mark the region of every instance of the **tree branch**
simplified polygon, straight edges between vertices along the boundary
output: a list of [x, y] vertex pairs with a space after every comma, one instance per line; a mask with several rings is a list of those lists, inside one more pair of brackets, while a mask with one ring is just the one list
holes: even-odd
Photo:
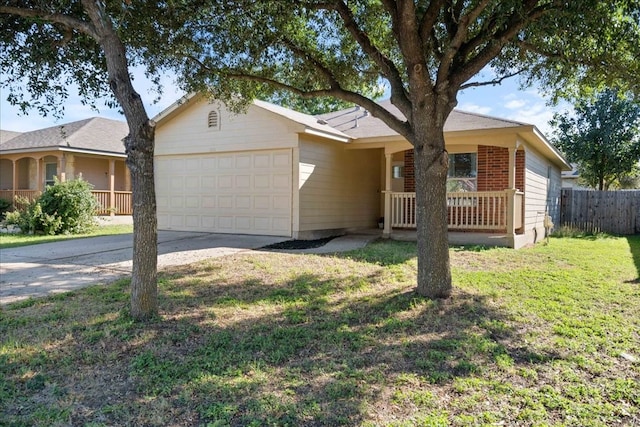
[[9, 6], [0, 6], [0, 14], [14, 15], [26, 18], [36, 18], [63, 25], [69, 28], [73, 28], [98, 40], [98, 35], [93, 26], [88, 23], [65, 14], [53, 13], [44, 10]]
[[375, 117], [380, 119], [391, 128], [403, 136], [410, 134], [411, 129], [407, 122], [403, 121], [375, 102], [368, 98], [358, 93], [339, 88], [322, 89], [312, 90], [305, 90], [267, 77], [247, 74], [242, 72], [235, 73], [233, 72], [224, 72], [224, 77], [242, 80], [253, 81], [270, 85], [281, 90], [285, 90], [304, 98], [325, 97], [332, 97], [341, 99], [359, 105], [369, 111]]
[[331, 87], [340, 87], [340, 84], [335, 77], [335, 75], [323, 64], [316, 58], [310, 55], [310, 53], [300, 48], [296, 45], [292, 41], [288, 39], [283, 37], [281, 40], [284, 45], [295, 54], [300, 57], [307, 61], [317, 70], [322, 74], [327, 81]]
[[502, 83], [502, 81], [520, 74], [526, 71], [526, 69], [521, 69], [517, 71], [500, 77], [493, 80], [482, 82], [472, 82], [461, 86], [459, 90], [462, 90], [473, 87], [477, 87], [493, 85], [498, 85]]
[[538, 19], [545, 14], [560, 6], [560, 2], [557, 1], [537, 7], [538, 0], [529, 0], [524, 4], [525, 14], [513, 14], [504, 29], [487, 38], [487, 45], [457, 73], [451, 76], [449, 80], [451, 85], [455, 87], [459, 87], [479, 72], [495, 57], [497, 56], [507, 43], [511, 40], [530, 22]]
[[[444, 0], [434, 0], [429, 3], [428, 9], [425, 12], [419, 25], [419, 32], [422, 40], [426, 45], [426, 41], [431, 38], [435, 38], [434, 26], [437, 21], [440, 11], [443, 6], [445, 2]], [[437, 40], [433, 40], [434, 44], [438, 41]]]
[[491, 0], [482, 0], [476, 7], [461, 18], [454, 36], [449, 44], [449, 48], [445, 51], [438, 69], [436, 80], [436, 88], [448, 80], [449, 73], [455, 57], [468, 35], [469, 27], [471, 23], [476, 21], [479, 16], [489, 4]]
[[360, 28], [348, 6], [342, 1], [337, 1], [333, 8], [338, 14], [342, 20], [346, 28], [366, 54], [375, 62], [389, 82], [391, 87], [391, 94], [395, 104], [407, 117], [410, 113], [411, 108], [401, 75], [394, 62], [376, 48], [366, 33]]

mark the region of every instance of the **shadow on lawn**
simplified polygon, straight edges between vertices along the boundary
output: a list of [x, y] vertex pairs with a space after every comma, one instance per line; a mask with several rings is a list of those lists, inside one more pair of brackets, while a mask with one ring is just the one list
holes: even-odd
[[[417, 388], [450, 385], [454, 380], [494, 369], [498, 360], [510, 360], [513, 365], [530, 365], [560, 358], [551, 350], [539, 350], [525, 346], [520, 330], [505, 313], [491, 306], [484, 297], [456, 291], [450, 300], [427, 301], [410, 292], [394, 290], [358, 294], [358, 278], [346, 276], [338, 280], [326, 280], [317, 274], [302, 274], [279, 285], [259, 281], [215, 284], [200, 289], [188, 299], [195, 308], [235, 306], [257, 311], [252, 315], [237, 320], [221, 319], [220, 325], [213, 328], [201, 325], [202, 317], [183, 318], [179, 321], [166, 321], [150, 326], [156, 339], [137, 351], [131, 363], [142, 395], [160, 395], [165, 399], [178, 401], [178, 391], [189, 389], [189, 403], [199, 415], [199, 423], [216, 422], [232, 425], [357, 425], [364, 421], [367, 403], [382, 401], [389, 404], [381, 395], [402, 387], [403, 378], [421, 384]], [[174, 331], [191, 330], [172, 347], [161, 345], [164, 336], [182, 336]], [[184, 310], [183, 300], [176, 304], [165, 300], [167, 315], [174, 309]], [[264, 305], [277, 308], [275, 312], [258, 314]], [[367, 278], [371, 283], [381, 279], [374, 274]], [[182, 339], [197, 346], [179, 345]], [[394, 411], [392, 405], [380, 411]]]
[[629, 245], [630, 249], [637, 272], [637, 276], [636, 279], [631, 281], [631, 283], [640, 283], [640, 235], [636, 234], [631, 236], [626, 236], [627, 241]]
[[[126, 384], [106, 381], [101, 387], [76, 386], [78, 393], [72, 420], [79, 425], [101, 420], [107, 424], [148, 424], [151, 411], [157, 419], [184, 425], [332, 425], [357, 425], [372, 417], [370, 411], [402, 419], [404, 407], [416, 404], [394, 401], [429, 388], [450, 386], [455, 380], [495, 369], [499, 360], [510, 360], [513, 366], [527, 366], [560, 358], [553, 350], [529, 348], [521, 337], [525, 329], [483, 297], [456, 290], [451, 299], [434, 301], [424, 300], [406, 289], [384, 288], [383, 269], [364, 277], [348, 275], [326, 279], [325, 275], [310, 273], [292, 275], [288, 281], [276, 283], [258, 278], [234, 282], [221, 278], [205, 285], [173, 282], [165, 276], [161, 297], [162, 321], [145, 325], [130, 324], [123, 316], [93, 324], [87, 319], [85, 328], [72, 332], [78, 348], [69, 350], [83, 353], [83, 363], [89, 371], [99, 371], [103, 361], [108, 360], [111, 377], [126, 379]], [[211, 307], [231, 308], [229, 318], [211, 319]], [[411, 383], [407, 394], [394, 397], [393, 393], [406, 388]], [[174, 278], [191, 276], [184, 270], [173, 274]], [[147, 409], [136, 407], [136, 402], [145, 402]], [[247, 315], [234, 317], [242, 309]], [[65, 378], [71, 385], [77, 381]], [[56, 366], [60, 361], [50, 360]]]

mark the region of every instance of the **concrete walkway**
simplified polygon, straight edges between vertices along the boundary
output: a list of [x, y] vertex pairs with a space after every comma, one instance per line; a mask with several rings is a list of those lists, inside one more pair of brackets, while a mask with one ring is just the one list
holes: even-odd
[[[8, 249], [0, 249], [0, 304], [5, 304], [25, 299], [74, 290], [93, 284], [105, 284], [130, 274], [132, 265], [132, 234], [119, 235], [70, 240]], [[268, 245], [284, 241], [287, 238], [264, 236], [186, 232], [160, 231], [158, 237], [158, 269], [187, 264], [210, 258], [218, 257], [258, 249]], [[372, 230], [338, 237], [320, 248], [286, 251], [293, 253], [322, 254], [341, 252], [361, 248], [381, 235], [378, 230]]]
[[[107, 283], [130, 274], [132, 265], [132, 234], [119, 235], [70, 240], [0, 250], [0, 305], [28, 298], [73, 290], [92, 284]], [[184, 232], [160, 231], [158, 237], [158, 268], [162, 269], [171, 266], [187, 264], [202, 260], [251, 250], [282, 241], [280, 237]]]

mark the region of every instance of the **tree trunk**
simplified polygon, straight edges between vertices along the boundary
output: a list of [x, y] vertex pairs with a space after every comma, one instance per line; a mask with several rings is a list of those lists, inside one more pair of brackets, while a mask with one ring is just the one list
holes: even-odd
[[415, 184], [416, 190], [417, 248], [418, 253], [417, 280], [417, 292], [421, 295], [431, 298], [446, 298], [450, 296], [452, 290], [451, 275], [449, 262], [448, 229], [446, 195], [446, 186], [448, 166], [448, 155], [444, 147], [444, 138], [442, 128], [427, 127], [422, 131], [416, 132], [416, 139], [414, 143]]
[[134, 232], [131, 287], [131, 315], [137, 320], [146, 320], [156, 315], [158, 310], [157, 297], [157, 223], [153, 157], [154, 151], [155, 129], [149, 119], [140, 96], [134, 89], [130, 80], [125, 47], [116, 33], [106, 12], [100, 9], [99, 3], [92, 0], [83, 0], [83, 5], [96, 29], [99, 43], [105, 55], [110, 87], [123, 110], [129, 129], [129, 134], [125, 139], [125, 147], [127, 155], [127, 165], [131, 174], [133, 201], [133, 216]]

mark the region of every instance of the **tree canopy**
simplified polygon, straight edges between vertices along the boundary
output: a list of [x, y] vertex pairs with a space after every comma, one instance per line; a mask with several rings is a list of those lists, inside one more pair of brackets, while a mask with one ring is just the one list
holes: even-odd
[[[134, 90], [128, 67], [145, 59], [139, 46], [141, 32], [129, 31], [132, 22], [143, 22], [141, 10], [130, 10], [128, 2], [105, 2], [93, 0], [22, 1], [4, 0], [0, 2], [0, 20], [3, 30], [0, 34], [0, 62], [3, 72], [2, 88], [8, 89], [8, 100], [26, 110], [36, 107], [41, 114], [59, 113], [61, 102], [69, 95], [68, 89], [71, 84], [76, 85], [83, 100], [90, 103], [99, 98], [106, 98], [108, 104], [120, 106], [127, 120], [129, 133], [124, 142], [127, 155], [127, 165], [131, 173], [133, 197], [134, 246], [131, 288], [131, 313], [135, 319], [147, 319], [157, 314], [157, 231], [155, 191], [153, 174], [154, 126], [148, 117], [140, 95]], [[148, 72], [154, 73], [153, 63], [148, 63]], [[134, 38], [139, 44], [131, 43]]]
[[[639, 0], [582, 1], [538, 0], [217, 0], [174, 0], [155, 2], [131, 0], [103, 2], [121, 40], [128, 46], [127, 56], [147, 65], [152, 72], [163, 67], [177, 72], [185, 90], [206, 92], [239, 109], [256, 96], [296, 103], [289, 97], [335, 99], [362, 106], [414, 145], [418, 239], [418, 293], [431, 297], [447, 297], [451, 292], [447, 230], [446, 186], [448, 159], [443, 133], [444, 123], [456, 104], [458, 91], [475, 86], [496, 84], [509, 77], [520, 76], [525, 84], [536, 80], [562, 97], [607, 85], [617, 84], [637, 93], [640, 62]], [[28, 50], [52, 59], [44, 64], [54, 69], [59, 54], [50, 52], [56, 44], [68, 45], [67, 27], [61, 22], [31, 34], [32, 22], [15, 22], [3, 14], [3, 27], [19, 30], [20, 37], [3, 34], [3, 46], [33, 39]], [[90, 69], [81, 78], [98, 80], [86, 88], [88, 94], [105, 87], [98, 84], [104, 65], [90, 61], [92, 42], [81, 36], [77, 43], [86, 43], [86, 62], [71, 56], [68, 69], [40, 80], [25, 68], [24, 75], [15, 75], [33, 82], [30, 93], [64, 93], [64, 88], [50, 83], [58, 76], [74, 75], [76, 59]], [[398, 116], [376, 102], [381, 84], [387, 84], [392, 104], [401, 112]], [[55, 1], [52, 10], [70, 14], [78, 13], [79, 1]], [[20, 49], [3, 63], [39, 64], [20, 59]], [[478, 73], [488, 68], [493, 75], [487, 81], [478, 80]], [[15, 0], [3, 0], [4, 5], [13, 5]], [[48, 31], [56, 35], [52, 45]], [[8, 13], [5, 6], [0, 6], [0, 13]]]
[[[148, 52], [165, 65], [177, 71], [187, 91], [203, 91], [239, 108], [250, 98], [267, 96], [286, 97], [287, 93], [304, 98], [329, 97], [360, 105], [414, 145], [418, 239], [418, 292], [429, 297], [447, 297], [451, 291], [451, 278], [448, 263], [446, 184], [448, 159], [443, 134], [444, 123], [456, 104], [458, 92], [466, 88], [500, 83], [505, 78], [520, 76], [524, 85], [536, 81], [559, 96], [574, 96], [605, 85], [618, 85], [640, 92], [636, 76], [640, 74], [639, 1], [633, 0], [563, 2], [555, 0], [498, 1], [480, 0], [286, 0], [212, 0], [202, 2], [196, 14], [183, 2], [168, 3], [166, 13], [154, 29], [173, 49]], [[401, 112], [399, 116], [379, 105], [369, 91], [381, 84], [387, 85], [392, 104]], [[491, 77], [483, 81], [478, 76], [482, 70], [489, 70]]]
[[640, 103], [611, 88], [598, 93], [594, 99], [583, 99], [575, 104], [574, 111], [555, 115], [552, 124], [555, 128], [554, 142], [567, 156], [570, 161], [577, 164], [581, 179], [591, 187], [606, 190], [615, 182], [625, 181], [636, 172], [640, 161]]

